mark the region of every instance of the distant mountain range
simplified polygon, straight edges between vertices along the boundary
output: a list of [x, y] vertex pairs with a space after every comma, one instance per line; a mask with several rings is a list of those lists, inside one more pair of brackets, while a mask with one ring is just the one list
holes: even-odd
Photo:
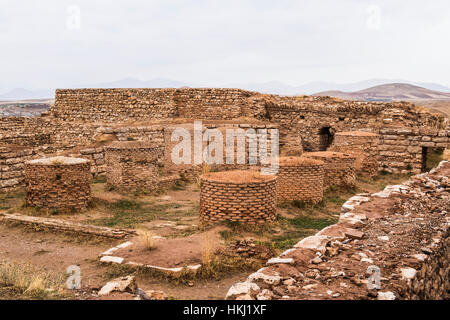
[[418, 86], [402, 83], [394, 83], [390, 84], [387, 84], [375, 86], [370, 88], [353, 92], [333, 91], [326, 91], [313, 94], [316, 96], [330, 96], [352, 100], [445, 100], [450, 99], [450, 93], [442, 92], [428, 89]]
[[[450, 88], [436, 83], [414, 82], [398, 79], [394, 80], [390, 79], [372, 79], [358, 82], [341, 84], [330, 82], [312, 82], [299, 86], [294, 86], [286, 84], [282, 82], [275, 81], [260, 83], [234, 83], [211, 87], [239, 88], [264, 93], [287, 95], [300, 95], [304, 94], [309, 95], [324, 92], [328, 94], [344, 95], [370, 88], [388, 84], [403, 84], [410, 85], [442, 93], [450, 93]], [[74, 85], [72, 88], [169, 88], [192, 87], [210, 87], [212, 86], [201, 84], [192, 84], [169, 79], [160, 78], [147, 81], [143, 81], [138, 79], [129, 77], [121, 80], [111, 82], [91, 84]], [[21, 88], [17, 88], [0, 95], [0, 101], [7, 101], [54, 98], [54, 89], [32, 90]]]

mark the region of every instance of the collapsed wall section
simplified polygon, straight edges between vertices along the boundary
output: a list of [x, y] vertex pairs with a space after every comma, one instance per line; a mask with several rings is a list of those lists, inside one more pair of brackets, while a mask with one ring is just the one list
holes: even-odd
[[304, 239], [278, 257], [268, 260], [267, 266], [250, 275], [245, 282], [235, 284], [230, 288], [226, 299], [332, 299], [361, 300], [374, 299], [383, 300], [406, 299], [448, 299], [450, 290], [450, 237], [450, 218], [446, 209], [450, 207], [450, 162], [444, 161], [429, 173], [415, 176], [402, 185], [388, 186], [381, 192], [369, 195], [361, 195], [350, 198], [342, 207], [339, 222], [323, 229], [315, 235]]

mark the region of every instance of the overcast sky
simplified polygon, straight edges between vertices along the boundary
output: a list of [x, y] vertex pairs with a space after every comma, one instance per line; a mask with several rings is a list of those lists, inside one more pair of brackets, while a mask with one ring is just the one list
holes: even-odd
[[32, 89], [69, 86], [87, 83], [107, 82], [133, 76], [139, 79], [168, 78], [189, 83], [217, 85], [231, 83], [280, 81], [293, 85], [322, 80], [342, 83], [374, 78], [399, 78], [414, 81], [437, 82], [450, 87], [450, 0], [370, 0], [322, 0], [318, 1], [284, 0], [271, 1], [265, 0], [102, 0], [71, 1], [59, 0], [0, 0], [0, 88], [26, 87]]

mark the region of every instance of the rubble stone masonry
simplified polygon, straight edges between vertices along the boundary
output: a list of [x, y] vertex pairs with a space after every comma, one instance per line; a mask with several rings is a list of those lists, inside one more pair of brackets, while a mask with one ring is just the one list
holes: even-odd
[[356, 169], [355, 167], [356, 157], [352, 155], [344, 153], [327, 151], [321, 152], [310, 152], [303, 155], [305, 157], [316, 159], [324, 162], [324, 169], [325, 173], [324, 182], [324, 190], [331, 186], [335, 186], [354, 187], [356, 183]]
[[91, 191], [90, 184], [91, 180], [90, 167], [90, 161], [85, 159], [61, 157], [54, 157], [52, 158], [36, 159], [25, 163], [25, 175], [26, 201], [28, 205], [35, 207], [44, 208], [61, 211], [68, 211], [86, 208], [91, 196]]
[[13, 190], [17, 188], [23, 184], [24, 174], [24, 165], [25, 161], [29, 160], [34, 157], [35, 151], [31, 148], [20, 148], [8, 146], [0, 146], [0, 191], [8, 191]]
[[292, 248], [282, 253], [279, 257], [270, 259], [265, 267], [250, 275], [245, 282], [234, 284], [228, 292], [227, 299], [296, 299], [327, 299], [361, 300], [374, 299], [382, 300], [407, 299], [449, 299], [450, 285], [450, 219], [448, 211], [450, 207], [450, 162], [444, 160], [439, 166], [428, 173], [414, 176], [402, 185], [388, 186], [381, 192], [370, 194], [362, 194], [351, 198], [342, 206], [339, 222], [323, 229], [314, 235], [303, 239]]
[[210, 173], [201, 176], [200, 205], [200, 223], [207, 224], [228, 220], [233, 221], [238, 221], [242, 223], [255, 224], [270, 222], [276, 220], [276, 211], [277, 201], [276, 197], [277, 179], [275, 176], [265, 175], [261, 175], [256, 171], [237, 171], [218, 172]]
[[378, 155], [379, 135], [375, 133], [358, 131], [353, 131], [351, 132], [339, 132], [335, 134], [333, 142], [329, 150], [334, 151], [348, 153], [354, 155], [356, 158], [356, 164], [355, 164], [357, 173], [369, 176], [377, 175], [379, 166], [378, 159]]

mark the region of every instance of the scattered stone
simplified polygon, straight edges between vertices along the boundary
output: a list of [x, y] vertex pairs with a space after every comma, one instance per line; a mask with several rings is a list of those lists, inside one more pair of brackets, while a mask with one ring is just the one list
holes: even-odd
[[353, 239], [357, 239], [359, 240], [364, 238], [365, 233], [354, 229], [348, 229], [345, 231], [345, 235], [350, 238]]
[[125, 292], [134, 294], [136, 291], [137, 287], [136, 280], [134, 276], [125, 276], [127, 277], [123, 277], [115, 279], [109, 282], [104, 286], [101, 289], [98, 293], [99, 296], [103, 296], [108, 295], [113, 292]]

